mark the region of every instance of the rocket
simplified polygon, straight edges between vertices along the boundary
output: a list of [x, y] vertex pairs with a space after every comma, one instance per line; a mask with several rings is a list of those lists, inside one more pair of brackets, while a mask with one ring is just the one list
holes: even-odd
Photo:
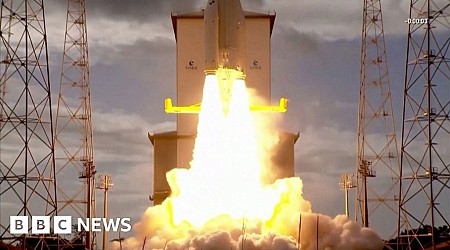
[[240, 72], [241, 78], [245, 77], [244, 71], [246, 54], [245, 51], [245, 44], [246, 40], [245, 35], [245, 15], [241, 5], [240, 0], [208, 0], [204, 13], [205, 31], [205, 74], [213, 74], [220, 69], [231, 70]]
[[[240, 0], [208, 0], [204, 13], [205, 49], [205, 85], [218, 83], [220, 92], [220, 96], [224, 113], [227, 114], [229, 105], [233, 92], [233, 88], [236, 83], [241, 86], [245, 86], [245, 64], [247, 56], [246, 51], [246, 35], [245, 14], [241, 5]], [[171, 98], [165, 99], [165, 111], [168, 113], [199, 113], [201, 109], [201, 105], [196, 104], [188, 106], [173, 106]], [[254, 105], [249, 107], [250, 111], [255, 112], [287, 112], [287, 98], [281, 98], [278, 106]], [[207, 81], [211, 79], [215, 81]]]
[[[207, 79], [214, 79], [219, 84], [220, 96], [224, 113], [227, 114], [230, 101], [235, 83], [245, 86], [245, 78], [246, 44], [246, 35], [245, 14], [241, 5], [240, 0], [208, 0], [204, 13], [205, 49], [205, 69], [204, 71], [206, 75], [205, 84], [212, 83]], [[165, 111], [168, 113], [199, 113], [201, 109], [201, 105], [181, 106], [173, 106], [171, 98], [167, 98], [165, 102]], [[281, 98], [278, 106], [253, 105], [249, 107], [251, 112], [287, 112], [287, 98]]]

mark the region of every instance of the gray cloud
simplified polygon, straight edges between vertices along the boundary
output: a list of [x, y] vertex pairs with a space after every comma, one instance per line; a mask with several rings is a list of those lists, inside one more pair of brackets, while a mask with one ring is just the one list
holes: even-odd
[[[275, 29], [275, 33], [274, 38], [279, 42], [281, 37], [285, 42], [287, 46], [283, 46], [284, 49], [289, 51], [290, 53], [294, 52], [306, 57], [311, 57], [317, 55], [320, 51], [322, 42], [320, 38], [317, 34], [310, 32], [304, 32], [293, 27], [285, 26], [280, 26]], [[278, 38], [275, 37], [278, 36]]]
[[99, 45], [91, 47], [90, 54], [93, 59], [91, 66], [91, 70], [92, 94], [95, 99], [103, 101], [102, 108], [133, 109], [136, 113], [145, 115], [152, 118], [153, 122], [161, 122], [165, 120], [172, 120], [176, 118], [164, 113], [163, 107], [165, 97], [174, 97], [176, 84], [175, 55], [176, 51], [175, 42], [164, 38], [158, 38], [152, 41], [140, 40], [135, 43], [128, 45], [121, 45], [112, 50], [106, 46]]
[[[199, 10], [203, 3], [203, 1], [197, 0], [184, 1], [178, 0], [129, 0], [125, 1], [117, 0], [95, 0], [91, 1], [86, 1], [86, 6], [88, 18], [97, 19], [114, 19], [122, 21], [130, 21], [135, 20], [142, 22], [154, 21], [162, 18], [162, 16], [172, 12], [181, 12]], [[67, 1], [52, 0], [48, 0], [46, 6], [51, 12], [56, 11], [65, 11], [67, 7]]]
[[[109, 0], [86, 1], [87, 16], [89, 27], [90, 43], [119, 44], [130, 44], [139, 39], [149, 40], [158, 35], [171, 33], [171, 26], [170, 13], [197, 11], [203, 8], [206, 4], [206, 0], [193, 0], [189, 1], [173, 0], [133, 0], [129, 1]], [[275, 30], [280, 29], [291, 31], [297, 30], [305, 34], [313, 34], [322, 39], [332, 40], [341, 39], [354, 39], [360, 37], [362, 7], [348, 0], [338, 2], [334, 1], [324, 4], [311, 0], [299, 1], [277, 0], [242, 0], [242, 4], [245, 10], [264, 12], [269, 11], [276, 11], [277, 15]], [[385, 11], [383, 16], [385, 20], [386, 34], [401, 34], [405, 28], [404, 21], [407, 17], [407, 5], [402, 5], [395, 1], [388, 1], [383, 7]], [[62, 46], [62, 42], [66, 8], [67, 1], [47, 0], [47, 20], [54, 26], [59, 26], [61, 31], [58, 46]], [[49, 39], [56, 39], [57, 32], [52, 31]], [[291, 33], [295, 35], [296, 31]]]

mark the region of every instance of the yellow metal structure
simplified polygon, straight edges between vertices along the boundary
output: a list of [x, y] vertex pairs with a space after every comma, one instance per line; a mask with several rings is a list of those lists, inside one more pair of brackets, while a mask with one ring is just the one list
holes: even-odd
[[[216, 75], [221, 91], [221, 97], [224, 107], [228, 106], [230, 96], [232, 91], [231, 90], [235, 79], [245, 79], [245, 74], [241, 71], [234, 69], [223, 68], [219, 68], [215, 70], [205, 70], [205, 75]], [[165, 100], [165, 113], [171, 113], [194, 114], [201, 112], [201, 103], [196, 104], [189, 106], [173, 106], [172, 99], [167, 97]], [[287, 111], [288, 101], [286, 98], [281, 98], [278, 106], [266, 106], [262, 105], [250, 106], [250, 112], [276, 112], [283, 113]], [[224, 108], [224, 112], [227, 112], [227, 108]]]
[[172, 103], [172, 99], [170, 98], [166, 98], [165, 101], [165, 112], [168, 113], [199, 113], [201, 109], [200, 104], [201, 103], [197, 104], [194, 105], [181, 107], [182, 106], [173, 106]]
[[[173, 106], [171, 98], [166, 98], [165, 101], [165, 112], [168, 113], [175, 113], [192, 114], [199, 113], [201, 110], [201, 103], [189, 106]], [[283, 113], [287, 111], [288, 101], [286, 98], [281, 98], [278, 106], [268, 106], [260, 105], [252, 106], [250, 107], [250, 111], [255, 112], [278, 112]]]

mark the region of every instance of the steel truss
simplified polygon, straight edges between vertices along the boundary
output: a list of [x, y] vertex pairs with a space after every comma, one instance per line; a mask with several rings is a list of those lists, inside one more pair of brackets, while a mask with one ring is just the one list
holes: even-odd
[[409, 23], [404, 91], [401, 163], [401, 198], [399, 202], [398, 237], [399, 249], [436, 249], [437, 245], [449, 235], [450, 219], [450, 120], [450, 15], [450, 2], [446, 0], [411, 0], [410, 5], [410, 17], [407, 21]]
[[388, 71], [381, 4], [381, 0], [364, 0], [360, 76], [360, 89], [358, 113], [357, 159], [356, 163], [357, 185], [355, 212], [356, 220], [366, 227], [372, 227], [386, 233], [383, 237], [391, 237], [396, 235], [396, 225], [395, 220], [397, 213], [397, 209], [399, 170], [397, 143]]
[[0, 81], [1, 98], [0, 137], [0, 169], [1, 173], [0, 186], [0, 240], [7, 244], [16, 245], [23, 249], [37, 249], [58, 248], [58, 238], [50, 235], [39, 235], [25, 234], [19, 235], [10, 233], [9, 216], [54, 216], [57, 209], [55, 168], [54, 161], [53, 132], [47, 46], [47, 39], [43, 0], [3, 0], [1, 4], [0, 36], [1, 40], [0, 55], [1, 74]]
[[[57, 175], [62, 185], [58, 185], [59, 204], [58, 213], [84, 219], [95, 217], [96, 212], [95, 179], [96, 170], [94, 164], [92, 114], [89, 74], [88, 49], [85, 0], [68, 0], [64, 46], [60, 84], [60, 91], [58, 99], [56, 122], [55, 143], [55, 152]], [[81, 235], [82, 241], [73, 242], [66, 247], [72, 247], [76, 244], [84, 244], [86, 249], [96, 249], [96, 232], [86, 232]]]

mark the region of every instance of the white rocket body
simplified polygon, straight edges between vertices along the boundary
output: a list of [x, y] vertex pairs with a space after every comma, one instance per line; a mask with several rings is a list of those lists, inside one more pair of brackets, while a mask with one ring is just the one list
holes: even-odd
[[205, 29], [205, 73], [212, 72], [220, 68], [227, 69], [232, 69], [243, 72], [245, 67], [245, 60], [246, 56], [245, 51], [245, 15], [239, 0], [208, 0], [204, 15]]

